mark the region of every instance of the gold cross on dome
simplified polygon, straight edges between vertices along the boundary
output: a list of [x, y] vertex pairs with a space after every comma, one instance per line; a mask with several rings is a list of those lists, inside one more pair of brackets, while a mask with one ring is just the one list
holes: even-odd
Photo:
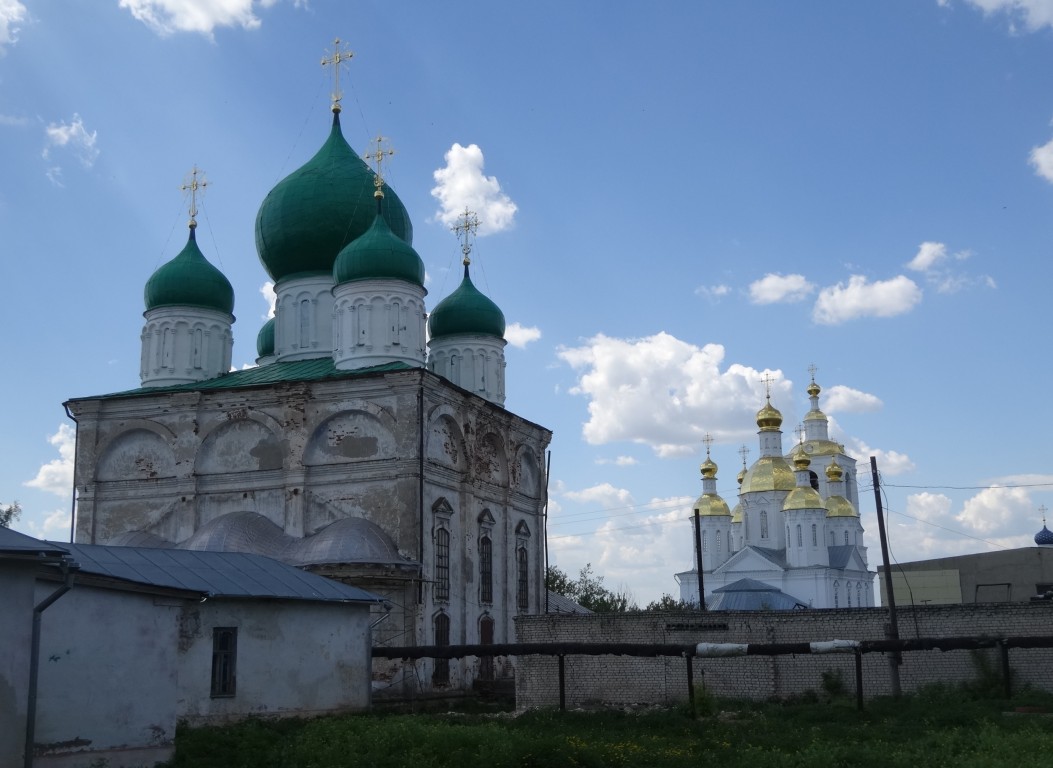
[[812, 382], [815, 383], [815, 376], [818, 370], [814, 363], [809, 365], [808, 370], [810, 374]]
[[744, 469], [747, 464], [747, 458], [750, 452], [749, 448], [744, 444], [740, 448], [738, 452], [742, 459]]
[[803, 424], [798, 424], [795, 430], [795, 434], [797, 435], [799, 443], [803, 443], [804, 437], [806, 433], [805, 428]]
[[197, 212], [197, 196], [200, 189], [202, 196], [205, 188], [210, 184], [204, 177], [204, 173], [198, 169], [195, 164], [180, 189], [181, 191], [190, 192], [190, 206], [189, 211], [190, 219], [189, 224], [192, 229], [197, 226], [196, 218]]
[[383, 149], [383, 143], [388, 140], [384, 137], [379, 135], [372, 141], [376, 144], [376, 149], [363, 155], [363, 159], [367, 161], [371, 161], [375, 163], [375, 173], [374, 182], [375, 190], [374, 197], [383, 197], [382, 189], [384, 182], [382, 170], [382, 165], [384, 158], [393, 156], [396, 152], [392, 149]]
[[463, 264], [466, 266], [470, 264], [470, 260], [469, 256], [471, 249], [471, 245], [470, 238], [476, 234], [479, 224], [476, 214], [466, 207], [464, 213], [459, 216], [458, 223], [450, 228], [462, 242]]
[[714, 439], [711, 434], [707, 432], [703, 439], [703, 443], [706, 445], [707, 459], [710, 455], [710, 448], [714, 441]]
[[1041, 505], [1038, 509], [1042, 516], [1043, 525], [1045, 526], [1046, 522], [1046, 512], [1048, 511], [1045, 505]]
[[765, 372], [764, 377], [763, 375], [762, 380], [765, 384], [766, 388], [766, 398], [770, 400], [772, 389], [772, 385], [775, 380], [770, 372]]
[[342, 62], [350, 60], [354, 54], [346, 48], [346, 43], [344, 50], [340, 50], [341, 42], [339, 38], [336, 38], [333, 43], [334, 49], [332, 56], [324, 56], [321, 61], [322, 67], [332, 66], [333, 70], [332, 110], [337, 113], [341, 111], [340, 103], [342, 96], [339, 79], [340, 65]]

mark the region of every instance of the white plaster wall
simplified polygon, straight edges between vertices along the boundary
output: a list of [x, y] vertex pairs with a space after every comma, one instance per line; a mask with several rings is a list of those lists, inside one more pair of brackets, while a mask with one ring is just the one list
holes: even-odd
[[[326, 712], [367, 709], [370, 703], [371, 673], [371, 642], [368, 604], [318, 603], [299, 601], [243, 601], [214, 599], [190, 606], [183, 615], [179, 657], [180, 672], [176, 702], [179, 717], [193, 724], [232, 720], [251, 715], [308, 715]], [[237, 627], [236, 696], [225, 698], [211, 698], [212, 631], [214, 627]]]
[[333, 282], [331, 275], [311, 275], [280, 281], [275, 287], [276, 295], [275, 316], [275, 360], [279, 362], [319, 358], [329, 356], [333, 349], [333, 298], [332, 294]]
[[340, 284], [334, 288], [334, 308], [332, 321], [334, 345], [333, 355], [336, 368], [348, 370], [398, 361], [413, 366], [423, 366], [425, 361], [425, 289], [400, 280], [363, 280]]
[[168, 386], [213, 378], [230, 370], [233, 340], [231, 327], [234, 320], [233, 316], [223, 312], [194, 307], [161, 307], [144, 313], [146, 321], [141, 337], [142, 344], [140, 377], [142, 386]]
[[31, 567], [0, 562], [0, 635], [0, 702], [0, 766], [21, 765], [26, 723], [32, 619], [34, 604], [34, 580]]
[[503, 406], [505, 401], [505, 374], [506, 362], [504, 356], [505, 340], [490, 336], [463, 334], [429, 341], [428, 369], [450, 381], [457, 386], [479, 395], [496, 404]]

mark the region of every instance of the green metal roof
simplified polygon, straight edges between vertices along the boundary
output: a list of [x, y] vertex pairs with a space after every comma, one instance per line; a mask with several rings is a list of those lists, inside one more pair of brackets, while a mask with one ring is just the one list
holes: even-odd
[[225, 276], [204, 257], [196, 242], [195, 229], [192, 224], [187, 244], [177, 256], [156, 270], [146, 283], [144, 291], [144, 300], [147, 311], [164, 306], [191, 306], [212, 309], [231, 314], [234, 306], [234, 294], [232, 286]]
[[289, 362], [278, 362], [233, 372], [202, 381], [163, 387], [145, 387], [93, 397], [72, 398], [76, 400], [101, 399], [124, 397], [145, 396], [167, 393], [189, 392], [232, 389], [267, 385], [284, 382], [317, 381], [321, 380], [350, 378], [374, 373], [414, 369], [401, 361], [355, 370], [338, 370], [331, 357], [315, 359]]
[[340, 253], [335, 262], [333, 273], [336, 284], [367, 279], [396, 279], [424, 286], [425, 267], [417, 252], [407, 243], [392, 232], [386, 221], [381, 215], [377, 215], [368, 231], [347, 245]]
[[262, 327], [257, 336], [257, 355], [261, 358], [269, 356], [274, 354], [275, 342], [275, 318], [271, 317]]
[[503, 339], [505, 330], [505, 318], [499, 307], [475, 287], [470, 278], [468, 265], [466, 263], [462, 282], [457, 289], [437, 305], [429, 317], [428, 326], [431, 339], [458, 334], [474, 334], [494, 336]]
[[[375, 174], [347, 143], [340, 129], [339, 116], [335, 113], [330, 136], [313, 158], [276, 185], [263, 201], [256, 219], [256, 243], [260, 259], [270, 276], [277, 281], [298, 274], [331, 273], [337, 256], [346, 245], [367, 231], [373, 222], [376, 208], [374, 180]], [[412, 243], [412, 224], [403, 205], [395, 193], [385, 183], [382, 212], [393, 233], [408, 243]]]

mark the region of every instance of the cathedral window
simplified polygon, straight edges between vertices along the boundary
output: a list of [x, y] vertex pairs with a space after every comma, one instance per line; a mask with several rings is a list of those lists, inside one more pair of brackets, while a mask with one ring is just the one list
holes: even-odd
[[[433, 618], [434, 646], [444, 647], [450, 645], [450, 620], [447, 614], [440, 612]], [[432, 685], [447, 685], [450, 681], [450, 659], [435, 659], [432, 677]]]
[[833, 585], [833, 596], [834, 608], [839, 608], [839, 601], [840, 589], [839, 582], [835, 581]]
[[803, 547], [802, 528], [800, 524], [796, 525], [796, 529], [797, 547]]
[[812, 539], [812, 547], [818, 547], [817, 540], [817, 525], [813, 523], [811, 527]]
[[484, 535], [480, 540], [479, 545], [480, 596], [480, 600], [484, 603], [493, 603], [493, 579], [492, 556], [492, 542], [489, 536]]
[[701, 534], [702, 544], [702, 552], [708, 552], [708, 532], [703, 530]]
[[517, 577], [517, 607], [520, 612], [525, 612], [529, 607], [529, 559], [527, 550], [525, 546], [519, 546], [516, 551]]
[[863, 605], [862, 598], [862, 583], [860, 582], [856, 584], [857, 598], [857, 605], [861, 607]]
[[819, 480], [817, 473], [813, 471], [809, 470], [809, 475], [810, 485], [813, 489], [817, 491], [820, 489]]
[[211, 677], [211, 694], [212, 698], [236, 696], [236, 669], [237, 627], [213, 627], [213, 643]]
[[847, 546], [850, 542], [849, 541], [849, 531], [846, 530], [844, 533], [844, 542]]
[[727, 535], [727, 548], [729, 553], [733, 550], [732, 538], [732, 534], [730, 530]]
[[719, 529], [715, 535], [716, 551], [720, 554], [722, 547], [722, 540], [721, 535]]
[[[489, 645], [494, 643], [494, 622], [492, 618], [488, 616], [483, 616], [479, 623], [480, 637], [479, 641], [481, 645]], [[495, 676], [494, 664], [494, 660], [492, 656], [485, 656], [480, 658], [479, 663], [479, 677], [483, 680], [493, 680]]]
[[766, 510], [761, 512], [760, 517], [760, 525], [761, 529], [760, 534], [761, 539], [768, 539], [768, 514]]
[[191, 363], [193, 368], [198, 369], [202, 369], [203, 329], [197, 328], [192, 331], [192, 342]]
[[392, 324], [392, 330], [391, 341], [392, 345], [400, 345], [400, 332], [402, 319], [401, 316], [401, 305], [397, 302], [393, 302], [390, 308]]
[[310, 330], [311, 310], [310, 301], [304, 298], [299, 305], [299, 347], [302, 349], [308, 348], [310, 345], [311, 328]]
[[161, 350], [161, 367], [166, 368], [171, 368], [173, 364], [173, 356], [174, 334], [171, 328], [167, 328], [163, 330]]
[[851, 582], [846, 584], [846, 595], [847, 607], [852, 607], [852, 586]]
[[435, 539], [436, 545], [435, 590], [435, 600], [449, 601], [450, 593], [450, 532], [444, 528], [438, 528]]

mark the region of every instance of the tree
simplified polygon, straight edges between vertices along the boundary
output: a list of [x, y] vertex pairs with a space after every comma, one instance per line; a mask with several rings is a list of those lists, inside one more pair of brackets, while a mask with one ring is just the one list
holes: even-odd
[[697, 610], [697, 604], [686, 601], [676, 598], [666, 592], [661, 598], [648, 604], [644, 610], [649, 611], [693, 610]]
[[549, 566], [546, 572], [546, 587], [551, 591], [569, 598], [586, 608], [597, 613], [623, 612], [639, 610], [631, 593], [624, 588], [614, 593], [603, 586], [603, 576], [595, 575], [590, 563], [581, 569], [576, 580], [571, 578], [557, 566]]
[[10, 527], [11, 523], [19, 518], [21, 511], [20, 504], [16, 501], [6, 507], [0, 506], [0, 527]]

